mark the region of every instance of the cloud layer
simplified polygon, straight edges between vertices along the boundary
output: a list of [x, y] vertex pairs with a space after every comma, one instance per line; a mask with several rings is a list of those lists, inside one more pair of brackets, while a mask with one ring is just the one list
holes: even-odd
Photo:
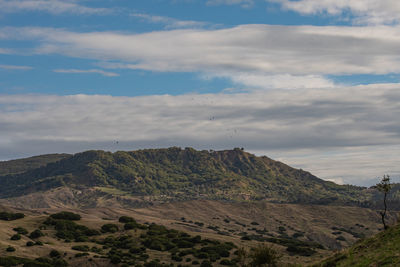
[[105, 14], [110, 12], [110, 10], [103, 8], [95, 8], [83, 6], [78, 4], [74, 1], [44, 0], [0, 0], [0, 13], [12, 13], [28, 11], [36, 11], [49, 13], [55, 15], [65, 13], [81, 15], [96, 14]]
[[56, 69], [52, 71], [58, 73], [82, 74], [85, 74], [90, 73], [99, 74], [108, 77], [114, 77], [119, 76], [119, 74], [112, 72], [108, 72], [103, 70], [97, 69], [90, 69], [86, 70], [80, 69]]
[[[75, 152], [90, 148], [101, 149], [133, 149], [145, 147], [188, 146], [204, 149], [221, 149], [241, 147], [251, 151], [262, 151], [268, 155], [284, 159], [286, 154], [292, 164], [305, 168], [311, 166], [315, 169], [316, 155], [308, 161], [302, 156], [305, 150], [314, 152], [309, 154], [318, 155], [324, 151], [336, 151], [336, 155], [351, 155], [357, 152], [361, 154], [353, 159], [342, 160], [337, 156], [335, 169], [343, 176], [338, 176], [325, 163], [326, 169], [319, 169], [317, 174], [325, 178], [342, 178], [345, 182], [360, 183], [382, 173], [376, 173], [381, 162], [375, 162], [367, 159], [375, 159], [382, 154], [382, 147], [387, 148], [387, 153], [393, 156], [385, 162], [400, 161], [392, 149], [400, 143], [400, 110], [399, 106], [400, 94], [400, 84], [388, 85], [363, 86], [330, 90], [314, 89], [301, 89], [294, 91], [277, 90], [239, 94], [225, 94], [129, 97], [91, 96], [85, 95], [63, 96], [6, 95], [0, 97], [0, 158], [15, 156], [53, 152]], [[385, 171], [393, 173], [399, 171], [392, 168]], [[360, 159], [362, 152], [368, 164]], [[119, 141], [119, 145], [115, 147], [115, 141]]]
[[165, 25], [165, 28], [168, 29], [197, 28], [201, 28], [207, 25], [209, 24], [204, 22], [199, 21], [187, 20], [179, 20], [174, 18], [163, 16], [152, 15], [144, 13], [132, 13], [131, 16], [142, 20], [146, 22]]
[[207, 30], [194, 29], [161, 31], [140, 34], [109, 32], [90, 32], [82, 33], [50, 28], [0, 28], [0, 38], [34, 41], [35, 45], [30, 52], [38, 54], [59, 54], [67, 56], [93, 59], [103, 62], [102, 67], [134, 69], [167, 72], [200, 72], [218, 77], [228, 77], [236, 82], [242, 82], [248, 86], [260, 85], [260, 78], [270, 76], [276, 79], [281, 75], [292, 75], [297, 83], [303, 80], [307, 83], [311, 79], [323, 85], [331, 83], [322, 75], [377, 74], [400, 73], [400, 26], [346, 27], [252, 25], [243, 25], [227, 29]]
[[33, 68], [29, 66], [13, 65], [8, 65], [0, 64], [0, 69], [11, 70], [30, 70]]
[[[394, 23], [398, 24], [400, 21], [400, 2], [396, 0], [295, 0], [267, 0], [270, 2], [277, 2], [281, 4], [283, 8], [301, 13], [306, 15], [325, 14], [353, 20], [356, 24], [390, 24]], [[350, 17], [348, 13], [352, 13]]]

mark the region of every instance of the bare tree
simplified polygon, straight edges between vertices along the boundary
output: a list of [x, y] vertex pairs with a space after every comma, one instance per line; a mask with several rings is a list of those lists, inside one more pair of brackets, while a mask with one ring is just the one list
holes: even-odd
[[384, 205], [384, 211], [381, 211], [380, 213], [383, 225], [384, 225], [384, 229], [387, 229], [388, 227], [385, 220], [386, 216], [387, 208], [387, 196], [392, 187], [392, 185], [390, 182], [390, 176], [388, 175], [384, 175], [380, 183], [377, 184], [376, 187], [379, 191], [384, 193], [384, 201], [383, 199]]

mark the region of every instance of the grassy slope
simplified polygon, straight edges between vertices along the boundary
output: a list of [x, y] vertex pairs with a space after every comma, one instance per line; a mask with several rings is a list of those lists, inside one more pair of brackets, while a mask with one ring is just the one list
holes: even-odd
[[400, 224], [396, 225], [370, 238], [361, 241], [355, 244], [354, 246], [343, 252], [339, 253], [332, 257], [315, 266], [363, 266], [400, 266]]
[[37, 191], [43, 191], [64, 185], [94, 187], [92, 186], [116, 188], [134, 195], [148, 195], [164, 197], [176, 200], [180, 200], [200, 198], [219, 199], [267, 199], [280, 202], [324, 203], [353, 203], [361, 201], [366, 201], [368, 197], [361, 188], [353, 186], [342, 186], [321, 180], [308, 172], [292, 168], [284, 164], [265, 157], [258, 157], [238, 149], [223, 151], [197, 151], [190, 148], [182, 149], [174, 147], [166, 149], [151, 149], [127, 152], [120, 151], [115, 153], [100, 151], [87, 151], [24, 173], [5, 176], [0, 176], [0, 196], [7, 197], [25, 194]]
[[44, 155], [31, 157], [23, 159], [12, 160], [8, 161], [0, 161], [0, 177], [5, 175], [22, 173], [31, 170], [47, 165], [49, 163], [55, 162], [66, 158], [72, 156], [67, 154], [47, 154], [49, 155]]

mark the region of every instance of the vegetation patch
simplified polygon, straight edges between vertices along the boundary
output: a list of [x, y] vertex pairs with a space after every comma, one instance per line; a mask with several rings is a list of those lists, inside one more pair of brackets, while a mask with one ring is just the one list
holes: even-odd
[[0, 220], [9, 221], [11, 221], [24, 218], [26, 216], [22, 213], [18, 213], [6, 212], [0, 212]]

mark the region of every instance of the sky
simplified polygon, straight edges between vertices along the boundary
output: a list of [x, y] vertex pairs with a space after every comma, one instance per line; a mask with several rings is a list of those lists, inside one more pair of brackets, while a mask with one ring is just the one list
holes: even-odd
[[242, 148], [257, 155], [264, 155], [310, 172], [323, 179], [345, 184], [369, 186], [377, 183], [384, 174], [390, 174], [394, 182], [400, 182], [400, 1], [394, 0], [214, 0], [0, 0], [0, 161], [50, 153], [75, 153], [91, 149], [114, 151], [177, 146], [211, 150]]

